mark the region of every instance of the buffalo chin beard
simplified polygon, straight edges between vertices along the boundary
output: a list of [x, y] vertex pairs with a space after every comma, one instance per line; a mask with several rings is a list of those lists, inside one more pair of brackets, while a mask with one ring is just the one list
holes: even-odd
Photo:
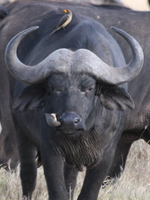
[[96, 131], [92, 131], [92, 133], [87, 132], [82, 130], [73, 130], [68, 133], [68, 131], [64, 130], [60, 129], [62, 130], [57, 130], [57, 133], [51, 142], [54, 147], [55, 147], [57, 151], [62, 157], [69, 165], [74, 166], [80, 171], [82, 171], [83, 167], [86, 167], [91, 168], [95, 166], [99, 163], [101, 156], [102, 158], [101, 151], [101, 144], [98, 135]]

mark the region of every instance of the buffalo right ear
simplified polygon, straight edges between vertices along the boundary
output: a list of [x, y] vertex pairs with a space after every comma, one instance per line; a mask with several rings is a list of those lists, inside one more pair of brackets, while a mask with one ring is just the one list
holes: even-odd
[[32, 85], [25, 88], [19, 95], [14, 102], [12, 107], [14, 111], [15, 110], [18, 110], [23, 111], [28, 110], [32, 110], [36, 108], [41, 108], [45, 105], [46, 99], [46, 89], [43, 84], [39, 84], [35, 85]]
[[100, 99], [103, 106], [110, 110], [117, 110], [124, 111], [128, 109], [128, 108], [133, 109], [135, 105], [134, 104], [133, 100], [129, 94], [124, 88], [117, 86], [102, 86], [100, 94]]

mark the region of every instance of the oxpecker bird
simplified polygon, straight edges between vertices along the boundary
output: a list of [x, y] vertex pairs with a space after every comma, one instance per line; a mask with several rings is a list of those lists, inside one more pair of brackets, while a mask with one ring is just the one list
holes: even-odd
[[72, 12], [69, 10], [64, 9], [63, 11], [65, 14], [60, 20], [57, 26], [54, 31], [51, 31], [53, 32], [49, 35], [51, 35], [57, 31], [62, 28], [64, 28], [71, 22], [72, 18]]

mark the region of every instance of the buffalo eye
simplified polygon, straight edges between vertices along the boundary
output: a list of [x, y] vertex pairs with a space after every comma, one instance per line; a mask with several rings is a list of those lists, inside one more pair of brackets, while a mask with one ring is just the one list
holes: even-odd
[[95, 85], [90, 85], [92, 86], [84, 87], [86, 86], [82, 87], [81, 86], [81, 91], [86, 93], [90, 93], [91, 92], [95, 89]]
[[94, 85], [90, 87], [86, 90], [88, 91], [92, 91], [95, 87]]
[[49, 84], [48, 85], [47, 90], [49, 95], [50, 94], [54, 93], [58, 94], [63, 90], [59, 87], [55, 87]]

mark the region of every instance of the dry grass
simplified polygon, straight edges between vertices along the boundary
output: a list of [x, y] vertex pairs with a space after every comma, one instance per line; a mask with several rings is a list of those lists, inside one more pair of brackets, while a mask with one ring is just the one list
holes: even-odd
[[121, 178], [119, 178], [115, 184], [109, 186], [101, 191], [99, 200], [103, 199], [104, 200], [149, 200], [150, 198], [150, 146], [143, 141], [144, 140], [138, 140], [140, 141], [134, 143], [131, 150], [127, 160], [127, 162], [125, 170], [122, 175]]
[[[100, 191], [99, 200], [150, 200], [150, 146], [140, 139], [139, 141], [134, 143], [128, 157], [127, 164], [125, 170], [120, 178], [116, 182], [112, 184], [108, 184], [108, 186]], [[19, 175], [19, 168], [16, 173], [9, 173], [1, 169], [0, 172], [0, 200], [21, 200], [21, 189]], [[38, 171], [37, 186], [32, 198], [35, 200], [47, 200], [47, 191], [42, 169], [41, 167]], [[77, 189], [76, 187], [75, 199], [76, 199], [82, 184], [83, 177], [83, 173], [79, 174]], [[114, 180], [111, 181], [114, 182]]]

